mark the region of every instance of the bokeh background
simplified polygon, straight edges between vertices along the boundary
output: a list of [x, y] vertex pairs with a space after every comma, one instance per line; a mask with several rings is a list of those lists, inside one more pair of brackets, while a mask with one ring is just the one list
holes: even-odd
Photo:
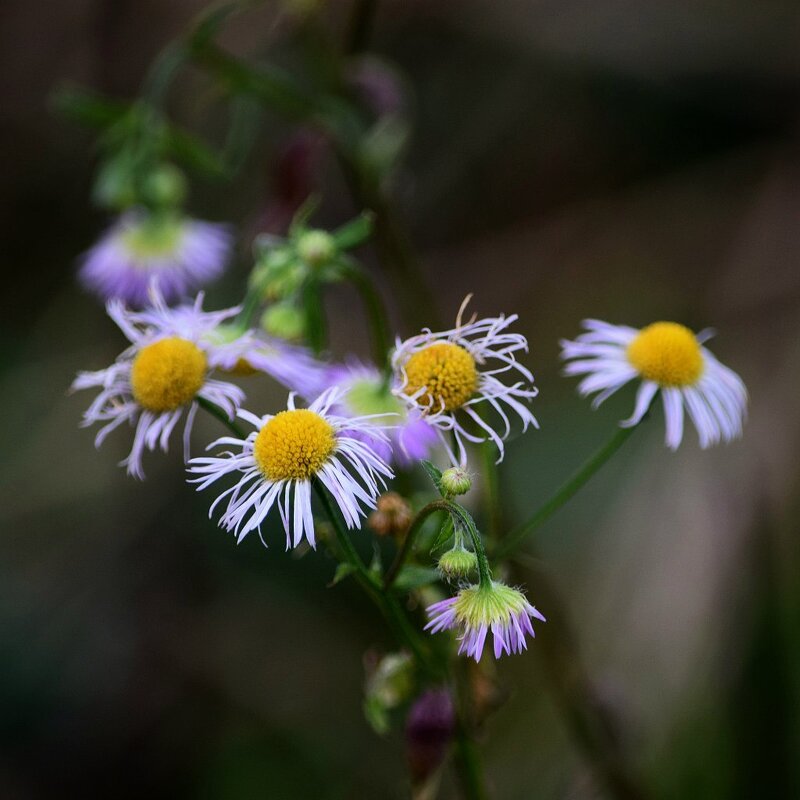
[[[390, 190], [441, 318], [450, 321], [467, 291], [479, 313], [518, 312], [541, 394], [536, 406], [542, 429], [512, 443], [500, 473], [506, 521], [520, 521], [611, 432], [632, 401], [625, 392], [594, 413], [558, 373], [558, 339], [574, 336], [586, 315], [638, 326], [662, 318], [719, 330], [715, 353], [742, 375], [751, 392], [751, 416], [742, 441], [702, 453], [691, 430], [677, 454], [664, 450], [660, 410], [571, 505], [540, 530], [517, 577], [547, 615], [540, 578], [560, 591], [596, 701], [609, 708], [621, 750], [652, 798], [787, 798], [800, 796], [800, 468], [800, 135], [800, 8], [796, 3], [693, 0], [537, 0], [407, 2], [379, 2], [369, 49], [404, 78], [381, 89], [401, 92], [412, 135]], [[147, 459], [147, 482], [129, 480], [115, 464], [127, 451], [120, 433], [97, 454], [78, 422], [88, 397], [66, 393], [75, 371], [110, 363], [123, 342], [100, 308], [75, 282], [75, 261], [106, 223], [89, 199], [94, 164], [91, 133], [54, 114], [47, 97], [66, 80], [132, 99], [156, 53], [204, 7], [198, 0], [5, 1], [0, 12], [0, 187], [3, 272], [0, 474], [0, 789], [1, 797], [393, 798], [407, 796], [402, 720], [382, 739], [371, 731], [361, 715], [364, 651], [388, 647], [380, 621], [353, 584], [327, 588], [334, 566], [325, 556], [299, 558], [251, 538], [238, 546], [205, 518], [207, 503], [185, 484], [178, 453]], [[528, 654], [497, 665], [510, 699], [488, 719], [480, 739], [489, 781], [497, 798], [589, 798], [609, 796], [570, 721], [548, 652], [559, 651], [560, 619], [551, 617]], [[198, 216], [233, 221], [241, 235], [241, 251], [228, 277], [209, 292], [214, 305], [235, 301], [248, 267], [248, 243], [255, 231], [280, 224], [284, 203], [307, 182], [324, 197], [316, 222], [337, 226], [359, 211], [334, 160], [323, 151], [298, 164], [285, 154], [297, 145], [296, 129], [266, 113], [245, 167], [233, 183], [193, 182], [191, 208]], [[351, 6], [333, 1], [301, 23], [307, 3], [271, 3], [228, 26], [224, 45], [240, 55], [285, 64], [313, 57], [315, 37], [344, 35]], [[225, 128], [225, 112], [205, 77], [189, 71], [170, 94], [170, 113], [214, 142]], [[366, 331], [345, 289], [328, 296], [334, 352], [367, 354]], [[360, 253], [377, 273], [399, 333], [408, 334], [393, 285], [368, 245]], [[251, 389], [267, 409], [280, 402], [280, 390], [265, 383]], [[196, 443], [219, 433], [213, 421], [202, 420]], [[448, 778], [440, 796], [456, 796]]]

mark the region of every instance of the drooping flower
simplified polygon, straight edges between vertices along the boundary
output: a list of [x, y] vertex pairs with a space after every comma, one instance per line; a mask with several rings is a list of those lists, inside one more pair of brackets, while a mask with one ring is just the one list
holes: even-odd
[[[391, 361], [398, 377], [395, 395], [421, 414], [426, 423], [436, 429], [454, 464], [464, 466], [466, 462], [465, 441], [479, 443], [490, 439], [497, 447], [501, 461], [504, 453], [504, 441], [512, 431], [507, 411], [513, 411], [521, 420], [525, 431], [530, 424], [538, 428], [538, 423], [526, 404], [538, 394], [531, 372], [516, 360], [516, 353], [529, 350], [524, 335], [509, 332], [508, 328], [518, 319], [517, 315], [479, 319], [462, 324], [461, 318], [469, 296], [462, 305], [453, 329], [435, 334], [429, 330], [403, 341], [398, 341]], [[495, 411], [502, 424], [496, 430], [483, 413]], [[507, 373], [521, 379], [507, 385], [500, 378]], [[452, 431], [457, 453], [451, 449], [448, 435]], [[465, 417], [471, 421], [471, 430], [464, 426]]]
[[522, 592], [497, 581], [489, 581], [461, 589], [457, 595], [431, 605], [427, 609], [430, 620], [424, 628], [434, 633], [447, 629], [455, 629], [459, 634], [459, 652], [480, 661], [487, 635], [491, 630], [494, 640], [494, 654], [497, 659], [503, 654], [519, 653], [527, 649], [526, 634], [535, 637], [531, 617], [544, 622], [546, 618], [529, 603]]
[[336, 390], [328, 390], [306, 409], [295, 407], [294, 394], [290, 394], [287, 409], [276, 414], [259, 417], [243, 409], [238, 412], [239, 417], [256, 428], [244, 438], [223, 437], [208, 447], [226, 445], [235, 448], [218, 456], [191, 458], [189, 472], [197, 477], [192, 480], [201, 491], [227, 475], [237, 476], [237, 482], [218, 496], [211, 506], [210, 515], [221, 501], [227, 503], [219, 523], [222, 528], [235, 533], [239, 542], [252, 530], [258, 530], [272, 507], [277, 506], [286, 534], [286, 547], [298, 546], [305, 537], [312, 547], [316, 546], [311, 499], [312, 481], [317, 479], [333, 498], [349, 529], [358, 528], [365, 513], [362, 507], [375, 508], [375, 501], [387, 478], [394, 477], [390, 467], [358, 436], [367, 428], [375, 428], [372, 418], [347, 418], [332, 414], [331, 409], [337, 402]]
[[83, 256], [79, 276], [84, 285], [105, 300], [118, 299], [133, 307], [144, 307], [149, 301], [148, 294], [151, 284], [169, 304], [183, 297], [218, 277], [225, 268], [232, 247], [232, 236], [227, 226], [170, 214], [151, 214], [138, 210], [125, 213], [105, 232], [97, 243]]
[[656, 322], [640, 330], [631, 327], [614, 325], [597, 320], [584, 320], [586, 330], [573, 341], [562, 341], [562, 358], [566, 360], [565, 375], [584, 375], [577, 389], [584, 396], [599, 392], [592, 402], [595, 408], [631, 380], [640, 379], [633, 415], [619, 424], [626, 427], [639, 423], [660, 390], [666, 422], [665, 443], [671, 449], [676, 449], [682, 441], [685, 409], [696, 427], [701, 448], [705, 448], [722, 440], [729, 441], [741, 435], [747, 404], [747, 390], [738, 375], [720, 363], [703, 344], [714, 334], [711, 330], [696, 334], [684, 326], [673, 322]]
[[[406, 466], [428, 457], [438, 442], [437, 434], [427, 423], [417, 409], [410, 409], [398, 399], [382, 373], [375, 367], [353, 362], [347, 365], [338, 365], [330, 368], [327, 375], [327, 386], [338, 389], [339, 398], [335, 410], [344, 416], [359, 417], [377, 415], [373, 417], [380, 435], [373, 437], [368, 426], [363, 433], [365, 440], [384, 460], [402, 466]], [[391, 426], [384, 430], [387, 423]]]
[[118, 299], [107, 303], [108, 314], [132, 343], [109, 368], [95, 372], [81, 372], [72, 385], [73, 390], [99, 388], [99, 393], [83, 416], [82, 426], [103, 423], [94, 442], [98, 448], [110, 432], [126, 422], [136, 427], [131, 452], [122, 463], [130, 475], [143, 479], [142, 455], [145, 449], [153, 451], [157, 445], [166, 452], [171, 433], [185, 412], [184, 451], [188, 459], [189, 437], [200, 398], [212, 403], [232, 418], [244, 398], [243, 391], [232, 384], [209, 377], [218, 357], [208, 334], [239, 310], [235, 308], [214, 312], [202, 312], [202, 293], [193, 305], [169, 309], [159, 294], [154, 291], [150, 294], [153, 307], [141, 312], [130, 311]]

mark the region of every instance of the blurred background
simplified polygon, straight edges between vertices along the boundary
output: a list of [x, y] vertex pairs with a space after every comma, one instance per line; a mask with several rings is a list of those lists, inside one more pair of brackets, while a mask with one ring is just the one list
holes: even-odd
[[[586, 315], [637, 326], [662, 318], [719, 331], [712, 348], [750, 387], [752, 413], [742, 441], [702, 453], [691, 428], [677, 454], [665, 450], [660, 409], [576, 499], [538, 532], [516, 577], [547, 616], [549, 590], [558, 590], [575, 631], [586, 680], [616, 723], [611, 735], [649, 798], [800, 798], [800, 461], [800, 128], [799, 4], [696, 0], [537, 0], [406, 2], [380, 0], [357, 78], [379, 115], [388, 108], [410, 134], [386, 192], [411, 241], [439, 320], [450, 322], [468, 291], [479, 314], [519, 312], [540, 394], [535, 407], [542, 429], [511, 443], [500, 472], [506, 522], [523, 520], [630, 413], [632, 393], [623, 391], [594, 413], [559, 374], [558, 339], [575, 336]], [[89, 202], [95, 160], [92, 133], [54, 113], [49, 96], [69, 80], [121, 99], [133, 99], [153, 58], [205, 5], [197, 0], [5, 1], [0, 12], [0, 122], [3, 288], [0, 461], [0, 796], [22, 800], [59, 797], [390, 798], [407, 796], [402, 718], [384, 738], [373, 734], [361, 712], [365, 651], [389, 648], [380, 621], [353, 583], [327, 589], [335, 565], [327, 558], [285, 554], [278, 530], [268, 551], [253, 536], [239, 546], [206, 519], [207, 502], [185, 484], [178, 451], [146, 459], [147, 482], [138, 484], [115, 465], [128, 449], [121, 432], [95, 453], [91, 433], [77, 427], [89, 396], [66, 394], [75, 371], [108, 365], [124, 344], [98, 303], [75, 284], [76, 260], [108, 222]], [[591, 798], [608, 796], [592, 758], [575, 732], [552, 657], [564, 632], [556, 614], [527, 653], [498, 663], [497, 674], [510, 699], [487, 720], [480, 740], [489, 783], [496, 798]], [[190, 207], [196, 216], [234, 222], [242, 242], [235, 265], [208, 295], [217, 307], [239, 299], [254, 233], [284, 228], [298, 195], [321, 193], [316, 224], [338, 226], [361, 210], [337, 164], [314, 135], [265, 112], [252, 149], [233, 182], [193, 180]], [[310, 68], [320, 38], [345, 39], [351, 24], [351, 3], [269, 2], [226, 26], [225, 48], [254, 60]], [[169, 94], [170, 115], [215, 143], [227, 126], [225, 107], [206, 74], [189, 69]], [[328, 296], [334, 354], [367, 354], [366, 329], [345, 288]], [[359, 252], [380, 279], [398, 334], [414, 332], [403, 312], [403, 291], [368, 244]], [[265, 382], [248, 388], [268, 410], [281, 402], [281, 389]], [[201, 420], [195, 443], [220, 434], [214, 420]], [[455, 797], [454, 781], [446, 778], [440, 797]]]

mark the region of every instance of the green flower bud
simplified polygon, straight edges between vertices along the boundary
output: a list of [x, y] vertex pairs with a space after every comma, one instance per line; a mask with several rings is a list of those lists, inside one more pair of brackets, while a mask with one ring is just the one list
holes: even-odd
[[182, 172], [174, 166], [169, 164], [163, 164], [151, 172], [145, 177], [142, 189], [144, 201], [149, 205], [161, 208], [166, 207], [178, 207], [186, 197], [186, 180]]
[[297, 253], [303, 261], [315, 267], [321, 267], [328, 263], [336, 253], [336, 245], [332, 236], [323, 230], [312, 230], [300, 235], [297, 242]]
[[262, 329], [267, 333], [275, 337], [291, 341], [304, 338], [306, 330], [306, 318], [302, 310], [290, 302], [275, 303], [267, 308], [262, 315], [260, 322]]
[[462, 467], [454, 467], [446, 470], [442, 473], [441, 480], [441, 486], [444, 492], [449, 496], [457, 496], [466, 494], [471, 489], [471, 479], [468, 473]]
[[474, 552], [467, 550], [462, 547], [458, 547], [445, 553], [441, 556], [438, 562], [438, 567], [444, 577], [451, 580], [468, 577], [477, 567], [477, 558]]

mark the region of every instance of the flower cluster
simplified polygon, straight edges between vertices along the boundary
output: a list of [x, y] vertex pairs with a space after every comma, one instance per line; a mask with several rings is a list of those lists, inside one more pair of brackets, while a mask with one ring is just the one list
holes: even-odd
[[[419, 526], [408, 499], [394, 491], [383, 494], [398, 469], [407, 472], [422, 462], [442, 496], [438, 506], [450, 513], [439, 539], [453, 545], [437, 559], [439, 579], [458, 585], [455, 595], [429, 605], [426, 631], [456, 631], [459, 652], [479, 661], [490, 633], [495, 657], [523, 651], [534, 632], [532, 620], [546, 621], [520, 590], [493, 579], [481, 538], [470, 515], [455, 500], [473, 487], [468, 462], [471, 445], [493, 445], [500, 462], [513, 431], [539, 427], [529, 405], [537, 395], [531, 371], [518, 359], [528, 351], [526, 336], [512, 330], [517, 315], [462, 319], [468, 296], [450, 331], [428, 331], [397, 342], [382, 366], [356, 361], [329, 363], [299, 344], [288, 342], [250, 324], [255, 309], [274, 295], [277, 277], [292, 275], [292, 257], [302, 258], [301, 282], [312, 280], [337, 259], [337, 238], [308, 231], [293, 244], [281, 243], [280, 258], [264, 257], [242, 306], [204, 312], [202, 294], [173, 306], [167, 304], [220, 271], [229, 242], [221, 229], [173, 219], [159, 224], [130, 212], [94, 249], [82, 267], [82, 278], [107, 297], [107, 312], [130, 343], [113, 364], [99, 371], [79, 373], [72, 388], [98, 390], [84, 416], [83, 425], [100, 424], [96, 445], [126, 422], [133, 428], [131, 451], [122, 463], [133, 477], [144, 478], [143, 452], [167, 449], [174, 429], [184, 419], [184, 452], [189, 480], [199, 490], [215, 489], [208, 516], [219, 510], [219, 525], [241, 541], [254, 530], [266, 545], [262, 529], [271, 512], [282, 521], [287, 548], [318, 545], [314, 497], [349, 530], [360, 529], [366, 517], [376, 534], [412, 538]], [[682, 440], [684, 412], [694, 421], [702, 447], [741, 435], [748, 397], [743, 382], [704, 347], [710, 333], [695, 334], [675, 322], [656, 322], [640, 330], [589, 319], [576, 341], [562, 341], [566, 375], [581, 375], [580, 394], [596, 394], [595, 407], [630, 382], [639, 379], [634, 414], [621, 425], [639, 425], [658, 392], [663, 398], [667, 446], [675, 450]], [[257, 414], [245, 407], [246, 393], [235, 381], [254, 375], [269, 376], [289, 390], [287, 406], [274, 413]], [[189, 446], [195, 415], [202, 406], [226, 423], [231, 432], [208, 445], [209, 454], [190, 457]], [[440, 455], [451, 465], [442, 473], [426, 459]]]

